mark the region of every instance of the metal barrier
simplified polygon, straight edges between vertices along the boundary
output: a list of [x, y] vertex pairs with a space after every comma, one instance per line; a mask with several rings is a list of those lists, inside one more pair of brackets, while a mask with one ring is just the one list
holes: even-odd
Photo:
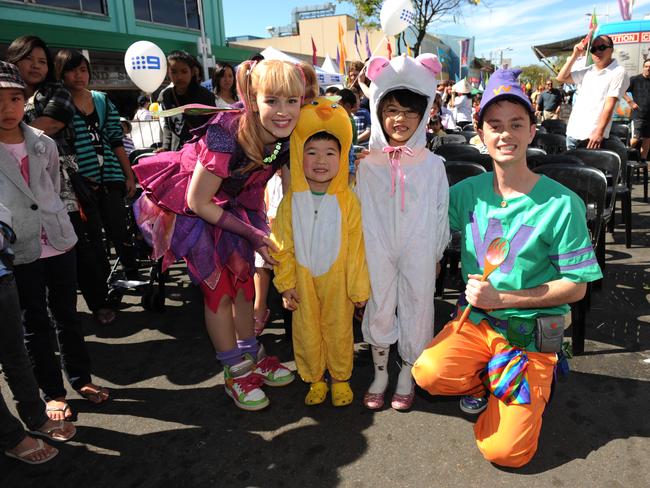
[[161, 142], [163, 119], [155, 119], [151, 120], [130, 120], [132, 128], [130, 135], [136, 149], [149, 148]]

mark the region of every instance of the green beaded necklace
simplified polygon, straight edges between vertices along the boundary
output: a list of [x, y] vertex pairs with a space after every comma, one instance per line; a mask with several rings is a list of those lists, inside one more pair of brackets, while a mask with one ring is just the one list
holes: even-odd
[[268, 165], [272, 163], [277, 157], [282, 147], [282, 143], [281, 142], [277, 142], [275, 147], [272, 153], [268, 156], [263, 159], [263, 163]]

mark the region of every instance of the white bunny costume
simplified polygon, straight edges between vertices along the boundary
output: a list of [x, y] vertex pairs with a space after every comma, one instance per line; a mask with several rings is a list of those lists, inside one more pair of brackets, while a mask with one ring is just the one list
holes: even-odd
[[[436, 55], [425, 54], [414, 58], [403, 56], [388, 60], [381, 57], [371, 58], [366, 75], [371, 79], [370, 100], [372, 126], [369, 148], [371, 153], [361, 161], [358, 170], [356, 191], [361, 203], [363, 228], [367, 260], [371, 284], [371, 296], [365, 312], [362, 329], [365, 341], [379, 348], [388, 348], [392, 343], [398, 342], [398, 351], [403, 361], [413, 364], [433, 336], [434, 322], [434, 298], [437, 262], [441, 259], [449, 238], [448, 215], [448, 186], [443, 160], [426, 148], [426, 125], [436, 88], [436, 75], [442, 70]], [[403, 147], [390, 147], [382, 128], [382, 116], [378, 112], [379, 103], [390, 91], [404, 88], [428, 98], [427, 108], [416, 131]]]

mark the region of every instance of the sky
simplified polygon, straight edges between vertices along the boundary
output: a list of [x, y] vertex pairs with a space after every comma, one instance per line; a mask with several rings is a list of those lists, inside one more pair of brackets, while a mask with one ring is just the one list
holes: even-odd
[[[531, 49], [532, 45], [544, 44], [586, 34], [589, 22], [589, 15], [595, 7], [599, 23], [622, 21], [616, 1], [572, 0], [534, 0], [530, 1], [500, 0], [483, 0], [479, 6], [467, 6], [460, 17], [455, 19], [445, 18], [431, 25], [428, 32], [471, 37], [475, 37], [475, 54], [480, 57], [498, 59], [503, 49], [503, 58], [512, 58], [512, 66], [520, 66], [538, 62]], [[249, 35], [268, 37], [266, 26], [281, 26], [291, 23], [291, 12], [294, 7], [326, 3], [315, 0], [223, 0], [223, 6], [226, 36]], [[650, 0], [635, 0], [632, 20], [639, 20], [650, 13]], [[336, 14], [347, 13], [354, 16], [354, 10], [348, 3], [337, 3]]]

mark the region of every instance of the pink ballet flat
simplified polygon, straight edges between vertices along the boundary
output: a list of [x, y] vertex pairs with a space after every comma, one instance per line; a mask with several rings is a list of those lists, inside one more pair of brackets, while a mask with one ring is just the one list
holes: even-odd
[[402, 395], [395, 393], [392, 398], [391, 407], [396, 410], [401, 411], [409, 410], [411, 407], [414, 400], [415, 392], [415, 386], [413, 386], [410, 393], [406, 395]]
[[381, 409], [384, 405], [384, 400], [385, 394], [384, 392], [380, 393], [374, 393], [366, 392], [363, 399], [363, 403], [365, 407], [372, 410], [376, 410]]

